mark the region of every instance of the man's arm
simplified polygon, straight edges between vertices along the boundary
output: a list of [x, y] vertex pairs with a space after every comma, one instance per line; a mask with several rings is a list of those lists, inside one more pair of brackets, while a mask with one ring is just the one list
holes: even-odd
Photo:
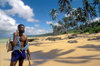
[[27, 58], [29, 62], [29, 66], [31, 66], [31, 60], [30, 62], [31, 58], [29, 49], [28, 48], [27, 53]]
[[[30, 54], [29, 47], [27, 50], [27, 57], [29, 61], [31, 59]], [[29, 43], [28, 42], [27, 36], [24, 37], [26, 37], [26, 41], [25, 44]]]
[[17, 34], [15, 32], [14, 35], [13, 41], [11, 41], [12, 46], [14, 47], [17, 43]]
[[30, 52], [28, 48], [27, 52], [27, 56], [28, 60], [31, 60]]

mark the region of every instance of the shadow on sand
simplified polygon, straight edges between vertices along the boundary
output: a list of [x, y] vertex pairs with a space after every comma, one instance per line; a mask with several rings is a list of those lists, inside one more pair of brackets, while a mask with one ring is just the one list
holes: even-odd
[[59, 52], [63, 50], [53, 49], [55, 50], [48, 51], [50, 52], [45, 52], [41, 51], [31, 52], [31, 58], [32, 56], [31, 60], [39, 60], [40, 59], [42, 61], [36, 61], [32, 62], [35, 63], [31, 65], [33, 66], [44, 63], [50, 60], [54, 60], [58, 58], [57, 57], [71, 53], [75, 51], [75, 49], [73, 49], [60, 53]]
[[100, 51], [100, 45], [88, 44], [87, 44], [83, 46], [78, 46], [78, 48], [85, 48], [89, 51]]
[[39, 46], [43, 43], [32, 43], [34, 44], [30, 44], [31, 47], [31, 45], [38, 46]]
[[11, 59], [3, 59], [6, 61], [11, 61]]
[[36, 66], [40, 64], [42, 64], [51, 60], [62, 63], [76, 64], [82, 63], [86, 63], [92, 60], [100, 60], [100, 58], [93, 58], [99, 56], [100, 56], [100, 55], [91, 55], [87, 56], [86, 54], [86, 56], [74, 57], [69, 57], [61, 58], [57, 58], [60, 56], [69, 54], [75, 51], [75, 49], [72, 49], [61, 53], [59, 52], [63, 50], [53, 49], [55, 50], [48, 51], [50, 52], [45, 52], [41, 51], [31, 52], [31, 55], [33, 62], [32, 66]]
[[[88, 55], [90, 56], [86, 56], [74, 57], [70, 57], [64, 58], [60, 58], [60, 61], [59, 59], [57, 60], [54, 61], [65, 63], [69, 63], [74, 64], [84, 63], [88, 62], [92, 60], [100, 60], [100, 58], [93, 58], [99, 56], [100, 56], [100, 55]], [[65, 59], [66, 59], [66, 60], [65, 61]], [[71, 59], [71, 60], [70, 61], [70, 59]], [[77, 62], [77, 60], [78, 60], [78, 61]]]

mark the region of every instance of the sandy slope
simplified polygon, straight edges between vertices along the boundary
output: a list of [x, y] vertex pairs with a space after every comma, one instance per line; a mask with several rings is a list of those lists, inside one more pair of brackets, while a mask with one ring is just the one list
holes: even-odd
[[[54, 41], [44, 40], [49, 37], [37, 37], [37, 39], [39, 39], [32, 42], [28, 42], [30, 43], [30, 47], [29, 48], [31, 52], [31, 60], [32, 66], [100, 66], [100, 39], [96, 40], [92, 40], [88, 41], [88, 39], [97, 38], [95, 37], [100, 36], [100, 33], [96, 34], [92, 34], [88, 35], [89, 34], [85, 34], [77, 35], [79, 36], [73, 39], [64, 39], [69, 36], [66, 34], [64, 35], [53, 36], [56, 37], [61, 37], [62, 39], [63, 40], [58, 40]], [[0, 64], [1, 64], [0, 66], [9, 66], [10, 62], [10, 56], [11, 52], [7, 53], [6, 51], [5, 44], [0, 44]], [[68, 43], [68, 41], [73, 41], [71, 40], [75, 40], [78, 42], [76, 43]], [[25, 59], [24, 66], [28, 66], [28, 61], [26, 60]], [[71, 34], [68, 35], [70, 36]], [[18, 64], [16, 65], [18, 66]]]

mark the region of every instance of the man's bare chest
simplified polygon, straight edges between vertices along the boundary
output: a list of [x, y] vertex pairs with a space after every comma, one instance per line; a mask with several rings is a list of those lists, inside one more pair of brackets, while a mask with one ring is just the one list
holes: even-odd
[[23, 36], [19, 36], [20, 43], [21, 42], [25, 42], [25, 37]]

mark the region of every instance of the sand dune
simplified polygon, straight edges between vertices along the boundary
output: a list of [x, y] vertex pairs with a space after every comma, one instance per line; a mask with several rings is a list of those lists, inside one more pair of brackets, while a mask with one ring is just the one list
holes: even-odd
[[[69, 34], [54, 36], [43, 37], [29, 38], [27, 39], [37, 39], [29, 42], [30, 46], [29, 48], [31, 52], [31, 62], [32, 66], [100, 66], [100, 33], [96, 33], [98, 34], [76, 34], [78, 35]], [[9, 66], [10, 64], [10, 60], [11, 52], [7, 53], [6, 51], [5, 44], [0, 44], [0, 64], [1, 64], [0, 66]], [[28, 66], [28, 61], [26, 60], [25, 59], [24, 66]], [[72, 38], [67, 38], [70, 37]], [[49, 38], [51, 39], [46, 39]], [[18, 66], [18, 62], [17, 65]], [[61, 39], [58, 39], [59, 38]]]

